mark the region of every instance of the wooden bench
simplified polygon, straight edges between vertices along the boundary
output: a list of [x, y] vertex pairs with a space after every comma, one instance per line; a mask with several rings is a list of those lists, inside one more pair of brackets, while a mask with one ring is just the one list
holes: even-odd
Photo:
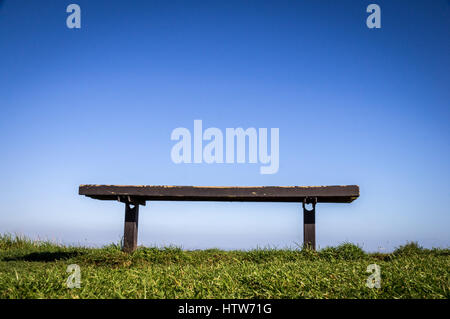
[[[127, 252], [133, 252], [137, 247], [139, 205], [145, 205], [147, 201], [212, 201], [285, 202], [295, 202], [302, 203], [303, 209], [303, 219], [304, 245], [315, 250], [315, 211], [316, 203], [349, 203], [359, 197], [359, 189], [358, 185], [338, 186], [271, 186], [245, 187], [167, 186], [131, 186], [109, 185], [81, 185], [78, 193], [94, 199], [105, 200], [116, 200], [125, 204], [125, 220], [123, 246], [123, 250]], [[307, 209], [306, 204], [311, 204], [311, 209]]]

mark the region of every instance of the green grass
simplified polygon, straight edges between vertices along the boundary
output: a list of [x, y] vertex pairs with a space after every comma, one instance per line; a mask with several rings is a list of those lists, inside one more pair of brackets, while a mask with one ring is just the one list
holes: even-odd
[[[98, 249], [64, 246], [0, 234], [0, 298], [446, 298], [450, 297], [449, 289], [450, 249], [423, 249], [413, 242], [401, 247], [390, 254], [367, 254], [360, 247], [347, 243], [334, 247], [326, 248], [318, 252], [307, 250], [285, 250], [263, 249], [248, 251], [224, 251], [213, 249], [209, 250], [187, 251], [172, 247], [162, 249], [154, 248], [140, 248], [134, 253], [129, 255], [122, 252], [119, 245], [112, 245]], [[381, 289], [366, 288], [366, 280], [370, 274], [366, 272], [367, 266], [374, 263], [381, 267]], [[66, 271], [68, 264], [78, 264], [81, 270], [81, 288], [67, 289], [66, 282], [69, 275]]]

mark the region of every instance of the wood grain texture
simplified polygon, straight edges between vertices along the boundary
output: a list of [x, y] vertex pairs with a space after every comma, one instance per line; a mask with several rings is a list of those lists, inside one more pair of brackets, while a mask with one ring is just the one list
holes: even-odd
[[303, 209], [303, 234], [304, 238], [303, 243], [304, 247], [310, 248], [310, 249], [314, 250], [316, 249], [316, 245], [315, 216], [316, 211], [315, 206], [311, 210]]
[[123, 247], [123, 251], [128, 253], [132, 252], [137, 249], [138, 226], [139, 210], [139, 205], [132, 206], [128, 204], [125, 204], [125, 217], [124, 230]]
[[122, 185], [80, 185], [78, 194], [87, 196], [95, 199], [106, 200], [118, 200], [119, 197], [127, 196], [137, 201], [218, 201], [292, 202], [302, 202], [306, 198], [317, 198], [317, 202], [340, 203], [349, 203], [359, 197], [359, 186], [355, 185], [335, 186], [240, 186], [158, 186], [144, 185], [140, 186]]

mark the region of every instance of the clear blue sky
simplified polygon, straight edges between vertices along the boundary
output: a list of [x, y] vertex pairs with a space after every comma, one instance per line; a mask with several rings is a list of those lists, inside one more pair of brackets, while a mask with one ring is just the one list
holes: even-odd
[[[0, 201], [0, 231], [72, 243], [100, 245], [119, 241], [123, 233], [124, 204], [94, 200], [77, 195], [79, 184], [218, 185], [360, 185], [361, 197], [351, 204], [319, 204], [317, 208], [317, 244], [322, 247], [348, 241], [360, 244], [366, 250], [389, 250], [409, 240], [417, 241], [424, 246], [449, 247], [450, 167], [449, 138], [450, 103], [450, 1], [81, 1], [36, 1], [0, 0]], [[259, 246], [292, 247], [302, 242], [302, 212], [299, 204], [247, 203], [192, 203], [150, 202], [140, 210], [139, 243], [147, 245], [177, 245], [189, 249], [202, 248], [247, 249]], [[204, 127], [231, 128], [280, 128], [280, 169], [276, 175], [260, 175], [259, 164], [174, 164], [171, 160], [171, 131], [178, 127], [193, 128], [194, 119], [202, 119]], [[72, 2], [81, 6], [81, 29], [67, 29], [66, 8]], [[381, 6], [381, 29], [368, 29], [366, 8], [372, 2]]]

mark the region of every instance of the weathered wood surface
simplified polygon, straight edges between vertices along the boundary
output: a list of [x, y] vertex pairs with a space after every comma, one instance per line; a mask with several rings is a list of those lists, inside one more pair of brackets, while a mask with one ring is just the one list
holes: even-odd
[[106, 200], [117, 200], [124, 197], [128, 197], [137, 202], [154, 201], [227, 201], [272, 202], [303, 202], [305, 198], [317, 198], [317, 202], [340, 203], [349, 203], [359, 197], [359, 186], [355, 185], [337, 186], [257, 186], [253, 187], [245, 186], [230, 187], [214, 186], [154, 186], [144, 185], [140, 186], [110, 185], [80, 185], [78, 194], [87, 196], [95, 199]]
[[315, 219], [315, 204], [313, 204], [312, 209], [308, 210], [303, 204], [303, 234], [304, 238], [303, 243], [304, 247], [307, 247], [311, 249], [315, 250], [316, 246]]
[[126, 203], [125, 208], [125, 220], [124, 227], [123, 250], [126, 252], [133, 252], [137, 247], [138, 227], [139, 209], [139, 205], [132, 206]]

